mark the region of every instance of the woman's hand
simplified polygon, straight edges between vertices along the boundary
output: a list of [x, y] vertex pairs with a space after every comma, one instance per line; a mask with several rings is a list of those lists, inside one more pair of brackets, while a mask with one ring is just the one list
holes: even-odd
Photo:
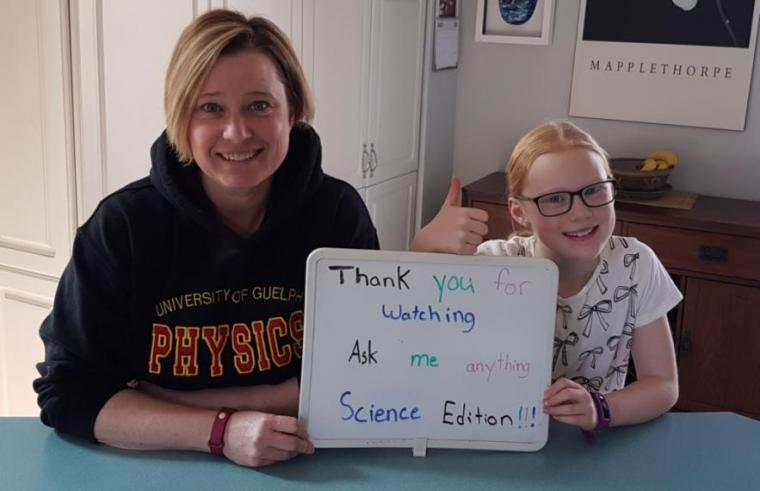
[[223, 452], [226, 457], [237, 464], [244, 466], [256, 467], [290, 459], [300, 454], [314, 454], [314, 446], [308, 439], [305, 432], [296, 418], [288, 416], [282, 416], [253, 411], [238, 411], [231, 416], [226, 428], [224, 438], [225, 444]]
[[437, 215], [416, 235], [409, 250], [421, 252], [440, 252], [467, 255], [471, 255], [475, 253], [478, 246], [483, 240], [488, 231], [487, 223], [488, 213], [484, 210], [459, 206], [461, 184], [458, 178], [452, 177], [451, 185], [447, 196]]
[[593, 400], [589, 392], [581, 385], [566, 378], [558, 378], [544, 393], [543, 404], [545, 413], [551, 415], [556, 421], [577, 426], [584, 430], [593, 430], [597, 424], [597, 414]]

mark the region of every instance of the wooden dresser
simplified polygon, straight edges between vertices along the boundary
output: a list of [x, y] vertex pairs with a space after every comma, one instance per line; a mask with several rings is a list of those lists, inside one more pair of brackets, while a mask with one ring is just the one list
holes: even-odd
[[[680, 396], [676, 408], [684, 410], [729, 410], [760, 419], [760, 202], [700, 196], [690, 211], [616, 202], [617, 223], [615, 234], [635, 237], [652, 247], [684, 295], [684, 301], [669, 314], [679, 365]], [[512, 229], [506, 205], [505, 178], [503, 173], [497, 171], [463, 188], [463, 206], [481, 208], [489, 213], [489, 238], [506, 238]]]

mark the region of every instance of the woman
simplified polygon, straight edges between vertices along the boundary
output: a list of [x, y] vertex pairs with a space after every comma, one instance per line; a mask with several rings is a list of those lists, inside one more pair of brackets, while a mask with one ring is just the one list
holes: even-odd
[[52, 312], [40, 329], [47, 352], [35, 384], [44, 423], [58, 430], [126, 449], [185, 449], [223, 454], [240, 465], [259, 466], [314, 451], [296, 420], [303, 325], [304, 266], [307, 255], [318, 246], [378, 249], [377, 235], [359, 195], [347, 184], [322, 174], [320, 139], [308, 125], [314, 109], [299, 63], [285, 35], [269, 21], [215, 9], [197, 18], [181, 34], [168, 68], [165, 87], [166, 132], [153, 144], [151, 175], [106, 197], [76, 235], [72, 258], [60, 282]]

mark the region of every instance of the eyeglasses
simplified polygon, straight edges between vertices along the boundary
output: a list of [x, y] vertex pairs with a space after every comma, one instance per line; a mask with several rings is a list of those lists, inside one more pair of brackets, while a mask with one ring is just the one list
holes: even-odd
[[555, 192], [541, 195], [533, 198], [517, 196], [517, 199], [531, 201], [535, 203], [540, 214], [546, 217], [552, 217], [562, 215], [570, 211], [575, 195], [579, 196], [584, 205], [590, 208], [594, 208], [604, 206], [614, 201], [616, 193], [615, 179], [608, 179], [603, 181], [597, 182], [586, 186], [574, 192], [568, 191]]

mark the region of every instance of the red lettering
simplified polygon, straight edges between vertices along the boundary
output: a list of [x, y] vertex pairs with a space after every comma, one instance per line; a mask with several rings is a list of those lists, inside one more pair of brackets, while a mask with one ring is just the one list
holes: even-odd
[[171, 352], [172, 346], [172, 332], [169, 326], [161, 324], [153, 324], [152, 329], [152, 339], [150, 356], [149, 361], [149, 373], [156, 374], [161, 374], [161, 364], [159, 363], [160, 359], [164, 358]]
[[266, 371], [271, 368], [270, 361], [266, 349], [266, 341], [264, 338], [264, 325], [263, 321], [253, 321], [251, 324], [254, 335], [256, 339], [256, 348], [258, 356], [258, 367], [260, 371]]
[[191, 327], [177, 326], [175, 329], [175, 361], [172, 373], [176, 376], [197, 376], [198, 372], [197, 355], [197, 343], [200, 331], [199, 327]]
[[255, 359], [253, 350], [250, 345], [251, 337], [251, 332], [245, 324], [239, 323], [235, 323], [232, 329], [232, 347], [236, 354], [234, 357], [234, 364], [236, 369], [239, 374], [248, 374], [252, 373], [255, 367]]
[[229, 334], [229, 325], [221, 325], [219, 326], [204, 326], [202, 329], [202, 337], [206, 343], [212, 356], [210, 371], [211, 377], [218, 377], [223, 375], [223, 366], [221, 362], [221, 354], [226, 344]]
[[272, 354], [272, 359], [277, 367], [282, 367], [288, 365], [292, 360], [292, 350], [289, 344], [283, 343], [284, 347], [281, 348], [280, 340], [286, 337], [288, 332], [287, 325], [284, 318], [280, 317], [276, 317], [268, 319], [267, 326], [267, 334], [269, 349]]
[[302, 355], [303, 329], [303, 311], [296, 311], [291, 313], [289, 320], [289, 333], [294, 342], [295, 352], [296, 356], [300, 359]]

